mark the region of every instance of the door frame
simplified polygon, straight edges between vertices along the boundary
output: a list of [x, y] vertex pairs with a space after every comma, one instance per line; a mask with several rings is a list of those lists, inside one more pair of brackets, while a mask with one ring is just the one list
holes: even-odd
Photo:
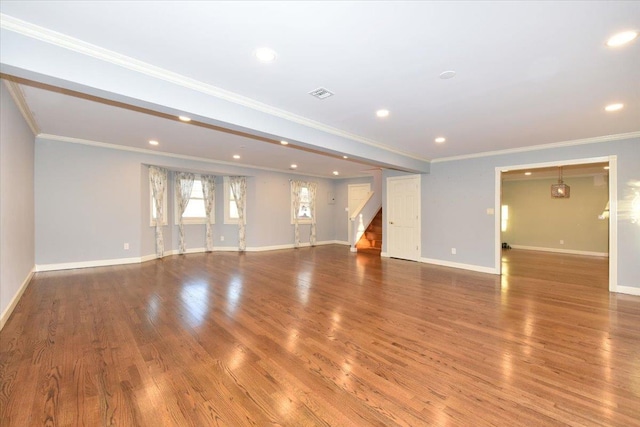
[[501, 266], [501, 196], [502, 185], [501, 176], [502, 170], [520, 170], [560, 166], [582, 164], [609, 162], [609, 236], [609, 292], [617, 292], [617, 265], [618, 261], [617, 246], [618, 235], [617, 222], [617, 208], [618, 204], [617, 187], [617, 155], [599, 157], [576, 159], [529, 164], [507, 165], [495, 167], [495, 192], [494, 223], [495, 237], [494, 246], [495, 250], [494, 267], [496, 274], [502, 275]]
[[[390, 177], [386, 177], [386, 188], [385, 213], [386, 211], [388, 216], [390, 211], [389, 205], [390, 201], [390, 187], [389, 183], [393, 181], [412, 179], [416, 181], [417, 185], [417, 190], [416, 188], [418, 202], [417, 217], [417, 232], [418, 236], [417, 253], [416, 259], [408, 259], [414, 261], [420, 261], [422, 257], [421, 248], [422, 250], [421, 217], [422, 208], [421, 185], [421, 174], [412, 174], [410, 175], [405, 175]], [[389, 250], [389, 239], [390, 241], [388, 225], [389, 218], [387, 216], [387, 221], [383, 223], [383, 238], [386, 246], [386, 250], [383, 256], [390, 257]]]

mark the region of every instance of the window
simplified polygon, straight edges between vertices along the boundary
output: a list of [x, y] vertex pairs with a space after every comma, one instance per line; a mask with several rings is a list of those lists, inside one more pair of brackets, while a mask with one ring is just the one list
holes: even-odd
[[[150, 201], [150, 226], [155, 226], [156, 224], [155, 220], [157, 215], [154, 197], [153, 196], [153, 191], [150, 183], [149, 187]], [[161, 225], [168, 225], [167, 219], [168, 215], [167, 204], [167, 190], [166, 188], [163, 197], [163, 208], [164, 216], [163, 221]]]
[[[233, 193], [231, 190], [229, 178], [225, 176], [223, 180], [224, 180], [224, 196], [225, 206], [224, 210], [225, 218], [224, 224], [238, 224], [239, 216], [237, 206], [234, 197]], [[245, 225], [247, 222], [246, 209], [246, 205], [245, 203], [244, 215], [244, 219]]]
[[[202, 182], [199, 175], [196, 175], [194, 181], [189, 201], [185, 210], [182, 216], [183, 222], [185, 224], [205, 224], [206, 220], [204, 197]], [[174, 217], [176, 226], [178, 223], [178, 212], [179, 206], [176, 193], [175, 197], [176, 199], [174, 204], [175, 208], [175, 213]], [[215, 215], [212, 219], [212, 223], [215, 223]], [[215, 208], [212, 208], [212, 212], [215, 212]]]
[[294, 216], [297, 216], [299, 224], [311, 223], [311, 213], [310, 198], [310, 194], [308, 186], [302, 186], [300, 189], [300, 205], [297, 213], [294, 210], [294, 185], [292, 182], [291, 189], [291, 210], [292, 214], [291, 221], [292, 225], [294, 222]]
[[508, 205], [502, 205], [501, 208], [501, 231], [503, 232], [507, 231], [509, 215], [509, 210]]

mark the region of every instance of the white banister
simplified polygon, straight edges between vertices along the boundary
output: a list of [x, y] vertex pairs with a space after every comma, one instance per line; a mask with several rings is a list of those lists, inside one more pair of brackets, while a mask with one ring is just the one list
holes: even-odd
[[[351, 251], [356, 251], [355, 246], [365, 232], [364, 218], [362, 212], [363, 210], [374, 194], [374, 192], [370, 190], [360, 204], [351, 212], [348, 215], [348, 233], [349, 239], [354, 239], [349, 242], [351, 247]], [[357, 218], [358, 220], [357, 227], [355, 222]]]
[[364, 208], [375, 192], [371, 191], [365, 196], [365, 197], [362, 202], [358, 205], [350, 215], [349, 219], [350, 221], [354, 221]]

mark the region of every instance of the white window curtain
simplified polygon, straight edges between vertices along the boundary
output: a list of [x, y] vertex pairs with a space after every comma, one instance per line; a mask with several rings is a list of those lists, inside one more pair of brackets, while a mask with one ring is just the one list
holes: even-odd
[[238, 246], [240, 251], [245, 251], [246, 247], [245, 222], [246, 190], [247, 186], [246, 177], [237, 176], [229, 177], [230, 188], [234, 197], [239, 216], [238, 220], [239, 238], [239, 242]]
[[213, 251], [213, 244], [212, 223], [214, 214], [213, 209], [215, 198], [215, 176], [209, 175], [201, 175], [201, 179], [203, 191], [206, 218], [205, 222], [206, 226], [206, 251], [209, 252]]
[[149, 177], [156, 209], [155, 227], [156, 247], [156, 254], [157, 258], [162, 258], [164, 255], [164, 247], [162, 225], [165, 213], [163, 210], [163, 201], [165, 193], [167, 189], [167, 177], [168, 173], [166, 169], [155, 166], [149, 166]]
[[299, 223], [298, 212], [299, 214], [301, 199], [301, 190], [306, 184], [305, 182], [296, 180], [292, 180], [291, 183], [292, 188], [293, 206], [294, 237], [294, 247], [297, 248], [300, 246]]
[[294, 247], [300, 247], [299, 222], [298, 214], [300, 209], [302, 188], [307, 187], [309, 194], [309, 207], [311, 219], [310, 237], [309, 241], [311, 246], [316, 246], [316, 203], [317, 183], [294, 180], [291, 181], [293, 201], [294, 243]]
[[310, 245], [311, 246], [316, 246], [316, 204], [317, 184], [312, 182], [306, 184], [309, 192], [309, 200], [311, 215]]
[[179, 254], [185, 254], [184, 228], [184, 222], [182, 216], [186, 209], [190, 199], [195, 177], [195, 175], [191, 173], [181, 172], [177, 172], [175, 175], [175, 191], [177, 199], [178, 209], [179, 241]]

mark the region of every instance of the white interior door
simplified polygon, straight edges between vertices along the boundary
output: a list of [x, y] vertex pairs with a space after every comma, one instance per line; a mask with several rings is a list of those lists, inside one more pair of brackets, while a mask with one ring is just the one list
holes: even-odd
[[403, 177], [393, 177], [387, 178], [387, 249], [388, 256], [392, 257], [417, 261], [420, 257], [420, 179], [418, 175]]
[[366, 198], [371, 189], [369, 182], [365, 184], [356, 184], [348, 185], [348, 201], [349, 217], [353, 216], [355, 210]]

